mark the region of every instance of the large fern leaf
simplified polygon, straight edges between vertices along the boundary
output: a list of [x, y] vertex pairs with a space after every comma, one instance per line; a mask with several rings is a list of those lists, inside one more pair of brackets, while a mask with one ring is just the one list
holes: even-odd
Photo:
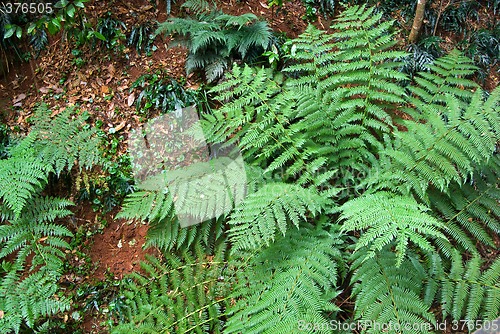
[[282, 183], [271, 183], [264, 186], [256, 192], [249, 195], [234, 211], [231, 215], [229, 222], [230, 227], [229, 236], [233, 244], [234, 249], [255, 249], [264, 245], [268, 245], [275, 240], [277, 232], [282, 234], [286, 234], [291, 222], [297, 229], [301, 223], [307, 220], [307, 215], [312, 214], [313, 216], [327, 206], [331, 202], [312, 190], [303, 188], [297, 185]]
[[366, 259], [361, 252], [356, 255], [357, 258], [353, 265], [354, 274], [350, 282], [354, 283], [352, 294], [356, 299], [355, 318], [361, 321], [365, 326], [363, 333], [434, 333], [435, 316], [430, 312], [431, 304], [422, 298], [422, 292], [428, 278], [422, 265], [410, 255], [410, 259], [406, 259], [401, 262], [393, 252], [384, 249], [373, 257]]
[[[411, 197], [394, 196], [393, 194], [382, 192], [372, 193], [349, 201], [340, 208], [342, 213], [340, 219], [343, 220], [342, 231], [363, 231], [356, 243], [355, 251], [365, 247], [369, 249], [366, 256], [373, 257], [388, 245], [394, 243], [397, 256], [396, 266], [401, 266], [409, 247], [415, 246], [428, 251], [436, 250], [429, 240], [441, 238], [447, 240], [441, 230], [445, 230], [445, 225], [427, 213], [429, 209], [419, 204]], [[411, 241], [413, 245], [409, 246]]]
[[[344, 261], [338, 247], [342, 242], [338, 235], [330, 235], [324, 232], [302, 229], [298, 231], [292, 231], [285, 237], [279, 237], [272, 247], [260, 252], [247, 260], [245, 254], [243, 260], [247, 267], [237, 272], [237, 284], [232, 295], [237, 301], [229, 310], [230, 316], [225, 333], [294, 333], [304, 324], [313, 324], [321, 330], [313, 332], [329, 333], [329, 323], [325, 312], [332, 313], [339, 309], [330, 301], [339, 293], [338, 284], [344, 270]], [[305, 327], [304, 331], [312, 333], [314, 329]]]

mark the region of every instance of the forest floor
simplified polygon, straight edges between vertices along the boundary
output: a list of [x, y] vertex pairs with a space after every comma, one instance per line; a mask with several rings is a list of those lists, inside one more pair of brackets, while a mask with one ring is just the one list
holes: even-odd
[[[76, 66], [70, 44], [61, 42], [63, 36], [59, 35], [50, 41], [49, 48], [37, 59], [32, 59], [27, 63], [16, 63], [7, 76], [0, 80], [0, 110], [4, 111], [2, 116], [14, 132], [25, 133], [30, 129], [27, 121], [37, 104], [44, 102], [52, 107], [54, 115], [67, 106], [77, 104], [91, 115], [91, 120], [102, 119], [104, 132], [112, 128], [123, 136], [119, 149], [123, 154], [126, 150], [126, 141], [129, 131], [140, 126], [141, 121], [134, 104], [137, 92], [129, 88], [141, 75], [159, 70], [176, 79], [185, 78], [185, 88], [198, 88], [201, 80], [195, 75], [185, 77], [184, 67], [186, 52], [183, 48], [168, 48], [169, 39], [158, 36], [155, 41], [156, 50], [150, 56], [140, 55], [133, 49], [125, 48], [124, 54], [112, 55], [94, 51], [89, 47], [83, 49], [85, 65]], [[80, 245], [71, 262], [74, 267], [90, 265], [90, 273], [70, 273], [63, 278], [68, 282], [82, 285], [111, 278], [120, 280], [125, 275], [139, 269], [139, 262], [144, 259], [146, 254], [155, 254], [154, 250], [142, 248], [146, 241], [147, 225], [114, 218], [119, 208], [106, 213], [94, 211], [91, 202], [81, 200], [74, 209], [74, 230], [82, 226], [92, 237]], [[228, 14], [238, 15], [250, 12], [266, 19], [272, 28], [293, 39], [306, 29], [308, 22], [304, 20], [305, 10], [301, 0], [285, 1], [281, 10], [276, 13], [276, 8], [268, 6], [266, 0], [255, 0], [243, 1], [229, 0], [218, 7]], [[154, 7], [149, 0], [116, 1], [89, 1], [86, 5], [86, 15], [93, 21], [110, 11], [128, 27], [148, 21], [163, 21], [167, 19], [165, 2], [161, 1]], [[105, 330], [100, 324], [104, 319], [95, 309], [87, 314], [83, 322], [83, 331], [87, 333], [101, 333]], [[499, 80], [494, 68], [485, 85], [488, 90], [497, 86]], [[328, 29], [330, 23], [321, 16], [313, 24], [322, 29]], [[445, 43], [452, 46], [456, 41], [456, 36], [445, 36]], [[177, 16], [180, 10], [178, 1], [172, 9], [171, 16]]]

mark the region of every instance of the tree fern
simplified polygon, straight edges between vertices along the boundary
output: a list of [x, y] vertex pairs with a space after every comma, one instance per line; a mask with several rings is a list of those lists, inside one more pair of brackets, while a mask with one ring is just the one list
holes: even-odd
[[304, 94], [299, 105], [304, 129], [313, 128], [319, 131], [312, 133], [312, 140], [322, 146], [322, 156], [327, 156], [332, 169], [338, 168], [343, 185], [359, 183], [360, 175], [366, 174], [367, 170], [377, 164], [376, 160], [377, 152], [383, 148], [384, 136], [390, 133], [393, 126], [391, 112], [404, 102], [405, 93], [403, 88], [398, 85], [397, 81], [406, 80], [406, 76], [397, 71], [399, 65], [394, 59], [404, 56], [404, 53], [391, 50], [394, 44], [393, 33], [390, 32], [391, 22], [379, 23], [380, 15], [373, 15], [373, 9], [355, 6], [343, 12], [332, 27], [339, 31], [330, 36], [311, 27], [296, 40], [289, 42], [291, 50], [291, 64], [283, 70], [292, 76], [287, 85], [300, 88]]

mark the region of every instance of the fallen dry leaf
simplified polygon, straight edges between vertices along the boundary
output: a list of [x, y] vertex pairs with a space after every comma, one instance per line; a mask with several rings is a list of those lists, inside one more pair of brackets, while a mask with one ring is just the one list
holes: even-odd
[[128, 96], [127, 103], [129, 107], [132, 106], [135, 100], [135, 95], [136, 94], [132, 93]]
[[22, 93], [23, 94], [19, 94], [16, 98], [14, 98], [13, 102], [14, 106], [27, 97], [26, 94]]
[[126, 121], [122, 121], [119, 125], [115, 127], [115, 131], [117, 132], [124, 128], [126, 124]]

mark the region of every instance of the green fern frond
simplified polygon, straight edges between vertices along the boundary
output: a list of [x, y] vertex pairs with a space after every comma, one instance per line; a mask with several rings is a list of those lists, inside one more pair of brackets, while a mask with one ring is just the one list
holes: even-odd
[[[238, 269], [232, 296], [237, 302], [228, 311], [230, 316], [224, 333], [294, 333], [298, 331], [302, 323], [308, 324], [312, 323], [317, 327], [325, 329], [313, 332], [330, 333], [328, 323], [327, 312], [331, 318], [338, 308], [330, 301], [340, 293], [338, 289], [339, 280], [342, 276], [345, 264], [341, 253], [338, 248], [343, 242], [338, 235], [331, 235], [325, 232], [308, 230], [307, 228], [299, 231], [291, 231], [287, 236], [277, 238], [273, 246], [263, 250], [259, 250], [257, 254], [247, 259], [247, 255], [243, 254], [242, 262], [246, 264], [244, 270]], [[313, 333], [310, 328], [305, 333]]]
[[90, 169], [101, 161], [101, 157], [99, 152], [100, 140], [97, 135], [97, 130], [86, 124], [87, 115], [73, 115], [78, 111], [73, 107], [68, 107], [51, 120], [51, 112], [46, 105], [40, 105], [32, 119], [35, 125], [32, 130], [36, 132], [37, 136], [37, 140], [32, 147], [38, 153], [37, 157], [47, 163], [53, 166], [55, 171], [58, 175], [66, 168], [71, 169], [72, 166], [76, 164], [81, 168]]
[[393, 189], [397, 189], [404, 194], [413, 191], [422, 199], [427, 201], [426, 192], [430, 184], [444, 192], [452, 181], [461, 185], [473, 174], [477, 167], [487, 163], [492, 156], [496, 148], [496, 143], [500, 135], [499, 128], [500, 118], [499, 109], [500, 89], [496, 89], [485, 102], [480, 89], [475, 93], [466, 107], [461, 107], [457, 99], [449, 95], [446, 98], [446, 114], [428, 114], [426, 123], [410, 121], [403, 122], [409, 130], [405, 132], [399, 131], [395, 133], [398, 145], [392, 149], [385, 150], [383, 154], [389, 156], [392, 164], [376, 181], [382, 184], [388, 180], [393, 180]]
[[356, 243], [355, 251], [368, 247], [367, 258], [372, 258], [388, 245], [395, 243], [395, 250], [397, 259], [396, 263], [398, 267], [402, 264], [411, 242], [417, 247], [429, 251], [435, 250], [431, 243], [428, 239], [447, 239], [441, 231], [446, 229], [445, 225], [425, 212], [430, 210], [409, 197], [396, 196], [392, 194], [383, 192], [365, 195], [349, 201], [340, 208], [341, 214], [340, 218], [343, 222], [342, 231], [364, 231]]
[[261, 47], [264, 51], [269, 48], [272, 35], [272, 30], [265, 21], [257, 21], [250, 25], [245, 26], [240, 28], [240, 34], [241, 38], [238, 44], [237, 51], [245, 58], [250, 48], [254, 47]]
[[53, 275], [50, 271], [39, 271], [30, 275], [18, 282], [13, 282], [7, 279], [3, 280], [0, 286], [0, 309], [4, 312], [0, 320], [0, 331], [4, 333], [19, 333], [23, 322], [30, 328], [35, 328], [36, 321], [41, 318], [51, 317], [60, 312], [66, 311], [70, 309], [70, 300], [65, 297], [54, 297], [58, 289], [57, 281], [58, 277]]
[[[498, 181], [500, 178], [500, 157], [494, 156], [486, 166], [474, 173], [473, 177], [471, 178], [472, 182], [461, 185], [452, 182], [449, 188], [449, 194], [441, 192], [434, 188], [430, 189], [429, 194], [429, 200], [434, 211], [442, 216], [448, 229], [447, 232], [454, 240], [466, 250], [473, 254], [477, 254], [476, 245], [477, 241], [481, 242], [490, 247], [496, 248], [492, 235], [500, 233], [500, 208], [497, 203], [500, 201], [500, 189], [498, 189]], [[451, 250], [457, 246], [443, 245], [441, 249], [447, 256], [451, 256]]]
[[[3, 261], [2, 266], [6, 272], [0, 282], [0, 309], [6, 314], [0, 321], [0, 329], [4, 332], [13, 331], [18, 333], [23, 322], [30, 328], [34, 328], [35, 323], [39, 318], [48, 317], [69, 309], [69, 300], [63, 298], [57, 299], [53, 297], [59, 288], [57, 283], [62, 271], [64, 258], [66, 257], [64, 250], [71, 248], [66, 239], [73, 235], [66, 227], [53, 223], [56, 219], [65, 217], [72, 212], [66, 208], [73, 203], [63, 199], [47, 197], [31, 197], [18, 218], [11, 214], [9, 220], [0, 225], [0, 257]], [[30, 268], [26, 268], [29, 259]], [[8, 256], [13, 258], [7, 261]]]
[[47, 109], [47, 105], [40, 105], [32, 119], [36, 122], [29, 134], [9, 150], [10, 158], [0, 161], [0, 181], [2, 185], [0, 189], [0, 196], [9, 209], [19, 216], [27, 202], [33, 195], [39, 194], [47, 182], [49, 173], [54, 172], [59, 175], [63, 169], [69, 169], [76, 164], [80, 167], [90, 168], [100, 161], [99, 145], [100, 141], [96, 135], [96, 130], [85, 126], [85, 116], [79, 116], [74, 119], [70, 118], [74, 110], [71, 108], [67, 108], [53, 119], [50, 118], [51, 111]]
[[180, 258], [170, 254], [165, 255], [165, 264], [154, 258], [148, 256], [148, 262], [140, 264], [145, 274], [133, 273], [121, 289], [125, 298], [126, 308], [125, 316], [128, 321], [120, 324], [112, 329], [110, 333], [168, 333], [172, 332], [181, 333], [222, 333], [222, 316], [228, 304], [227, 296], [232, 282], [228, 276], [230, 268], [224, 258], [225, 248], [222, 244], [210, 258], [198, 250], [196, 253], [184, 252]]
[[391, 251], [384, 249], [374, 256], [367, 259], [363, 252], [355, 253], [355, 261], [351, 268], [354, 272], [351, 282], [353, 286], [352, 295], [355, 299], [355, 319], [361, 320], [361, 324], [372, 324], [364, 329], [363, 333], [434, 333], [435, 316], [430, 312], [431, 303], [425, 302], [422, 293], [429, 278], [421, 264], [412, 254], [401, 262], [396, 255]]
[[315, 215], [330, 204], [329, 200], [323, 197], [313, 190], [303, 188], [294, 184], [278, 183], [270, 183], [265, 185], [260, 189], [246, 197], [242, 204], [235, 209], [231, 215], [229, 222], [230, 227], [229, 236], [235, 250], [246, 249], [255, 249], [264, 245], [268, 245], [275, 240], [277, 231], [285, 236], [291, 222], [297, 229], [301, 223], [307, 220], [307, 214]]
[[478, 257], [474, 257], [464, 264], [460, 252], [453, 252], [451, 267], [448, 272], [440, 268], [443, 273], [442, 281], [441, 298], [443, 317], [451, 316], [455, 320], [467, 320], [474, 321], [480, 319], [489, 320], [493, 320], [500, 316], [500, 259], [495, 259], [487, 268], [483, 268], [483, 261]]
[[429, 67], [429, 71], [420, 73], [414, 78], [415, 84], [408, 87], [413, 96], [409, 98], [409, 102], [416, 107], [420, 114], [415, 114], [411, 109], [405, 110], [417, 119], [424, 118], [430, 111], [427, 105], [440, 105], [446, 102], [446, 96], [450, 94], [464, 103], [469, 103], [474, 91], [480, 86], [469, 78], [476, 72], [477, 67], [473, 65], [473, 61], [469, 58], [464, 56], [457, 50], [454, 50], [447, 55], [437, 59]]
[[36, 153], [32, 150], [28, 151], [17, 149], [14, 156], [5, 160], [0, 160], [0, 182], [2, 185], [0, 188], [0, 196], [8, 208], [14, 212], [16, 216], [20, 215], [28, 200], [35, 194], [39, 193], [47, 183], [49, 173], [53, 170], [51, 166], [33, 156]]

